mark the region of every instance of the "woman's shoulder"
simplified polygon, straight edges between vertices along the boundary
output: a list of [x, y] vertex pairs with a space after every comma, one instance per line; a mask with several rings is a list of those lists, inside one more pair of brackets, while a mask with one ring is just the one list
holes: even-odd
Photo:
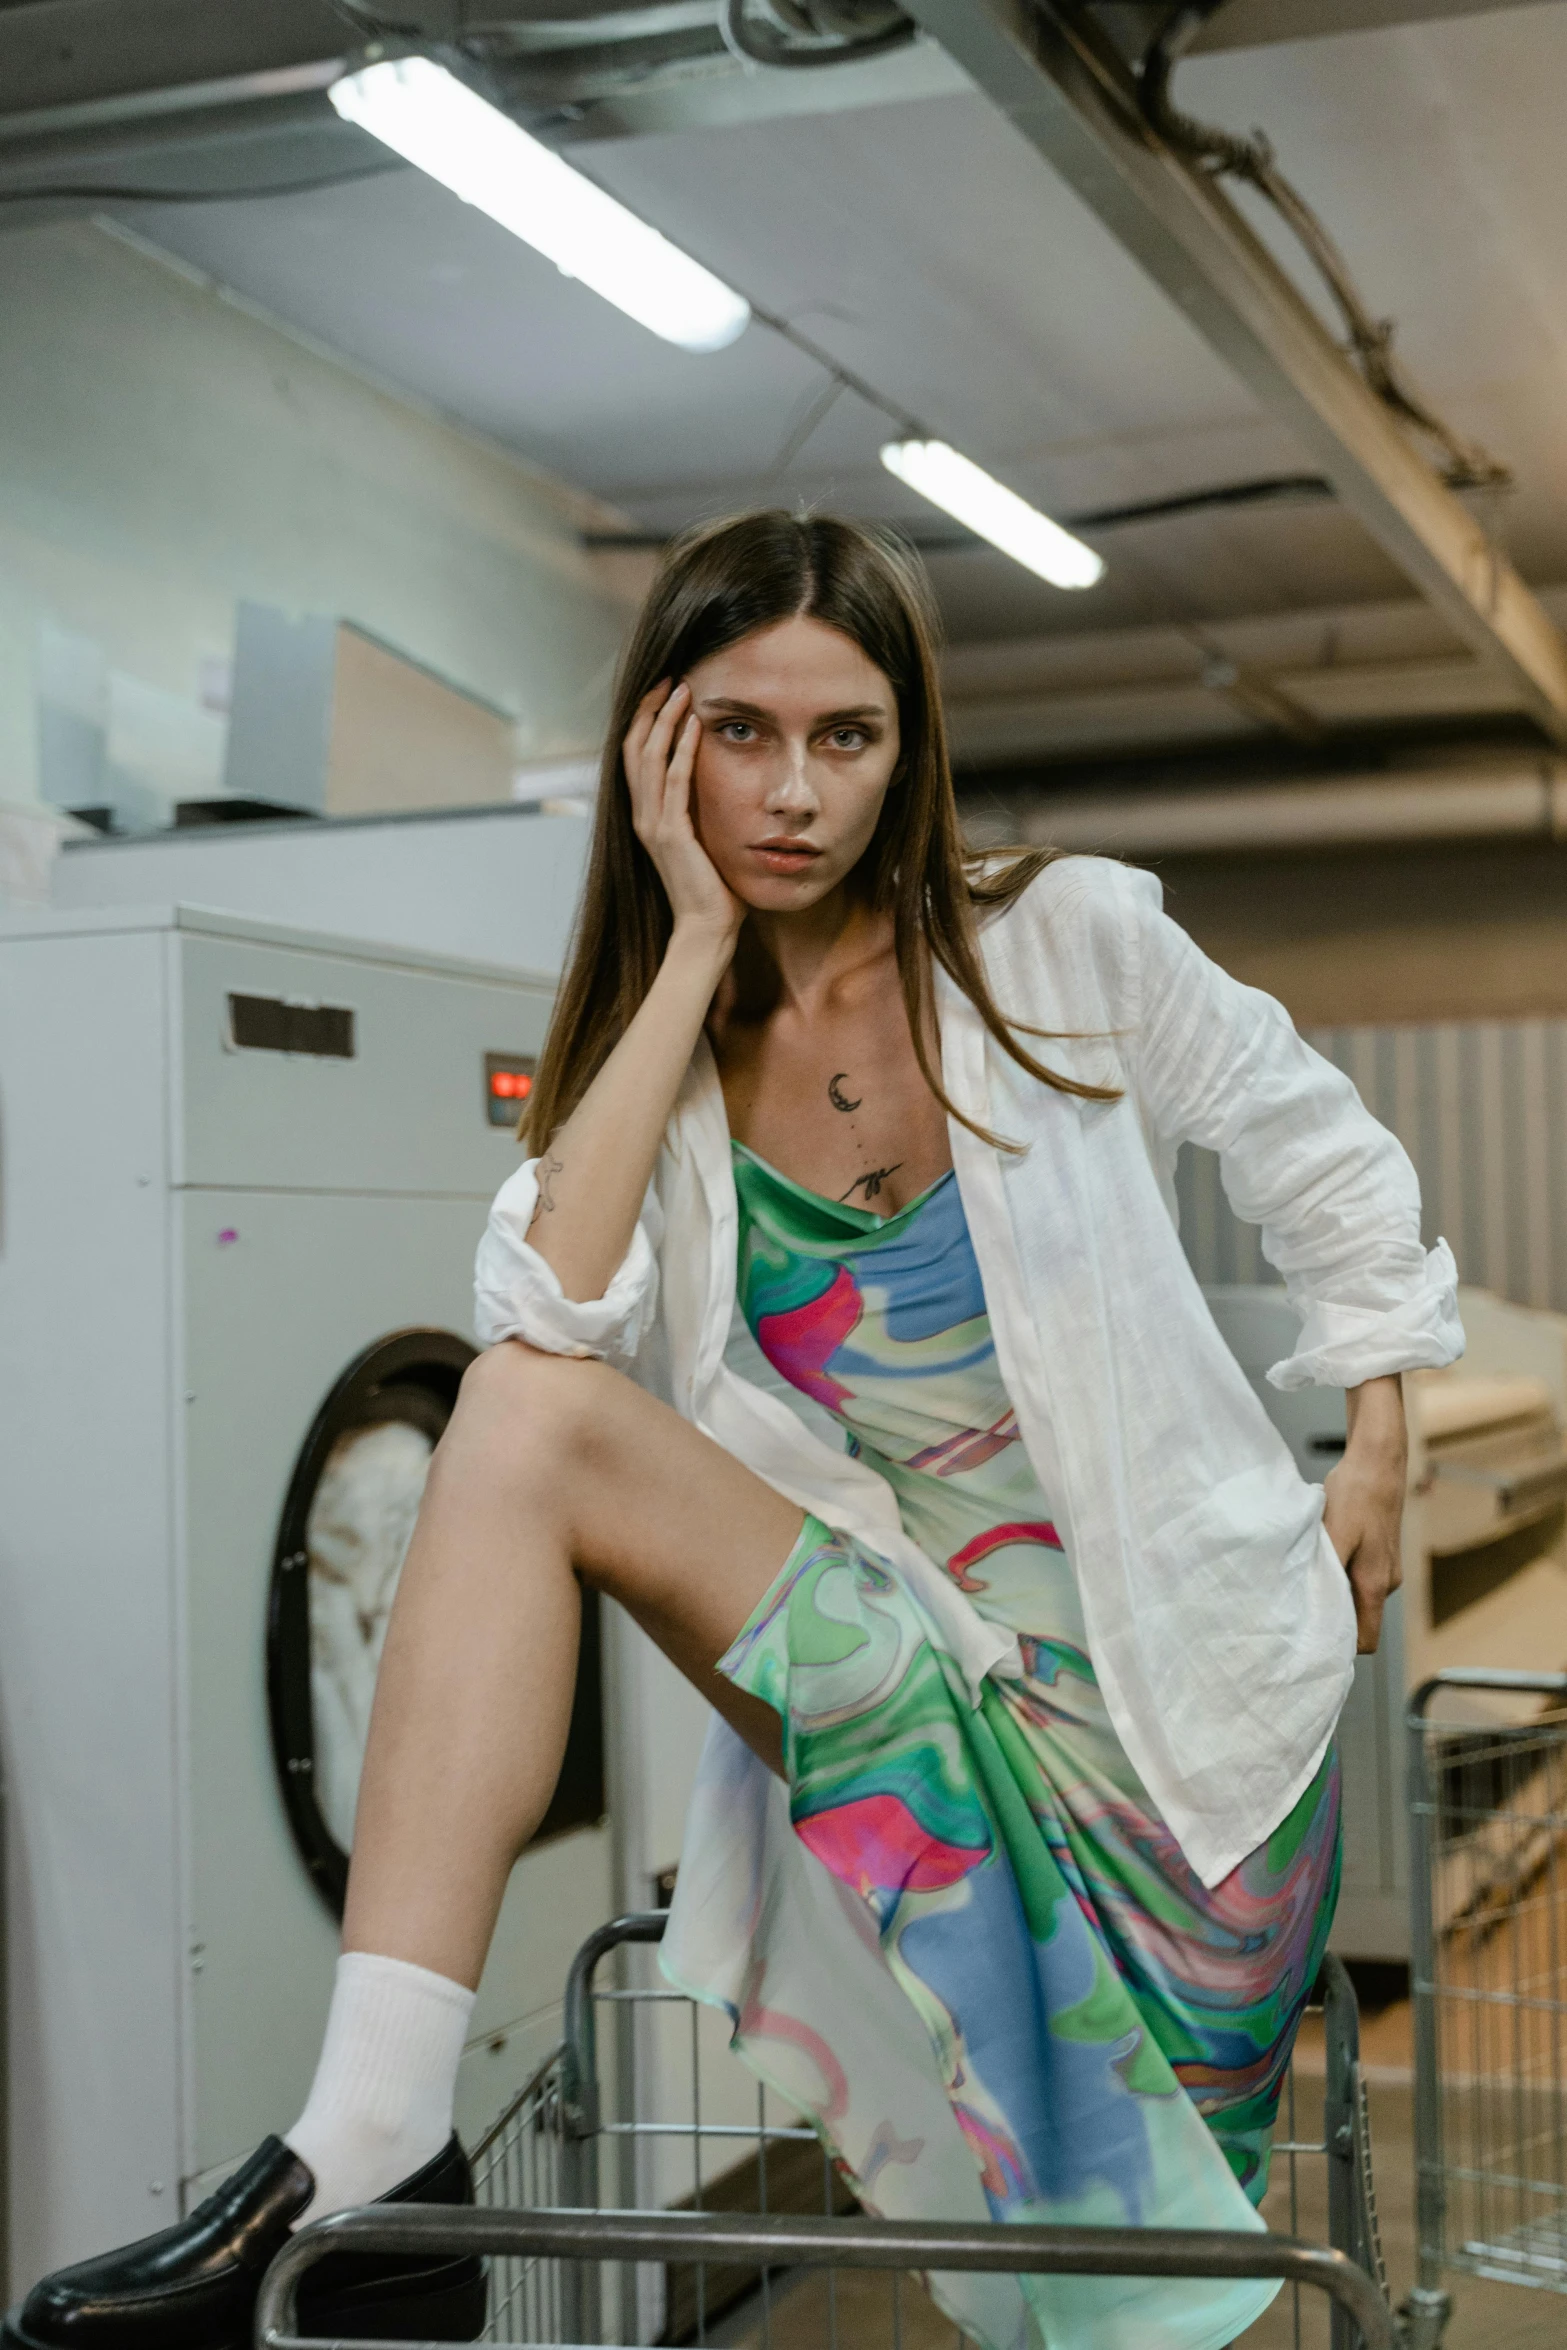
[[[982, 912], [988, 953], [999, 951], [1006, 957], [1046, 955], [1054, 961], [1083, 962], [1100, 967], [1107, 981], [1120, 973], [1129, 956], [1135, 956], [1137, 935], [1145, 922], [1162, 910], [1162, 889], [1155, 876], [1111, 857], [1066, 853], [1051, 858], [987, 919]], [[1007, 866], [999, 857], [985, 876], [992, 886], [1002, 879]]]

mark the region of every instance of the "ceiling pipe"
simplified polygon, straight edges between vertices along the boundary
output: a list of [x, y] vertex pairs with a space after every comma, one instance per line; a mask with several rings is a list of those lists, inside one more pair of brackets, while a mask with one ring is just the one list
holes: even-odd
[[881, 0], [834, 0], [760, 0], [761, 18], [752, 18], [747, 0], [720, 0], [719, 22], [725, 42], [739, 59], [766, 68], [801, 69], [874, 58], [911, 44], [919, 31], [897, 6], [883, 5]]
[[1031, 787], [963, 797], [959, 804], [966, 836], [978, 848], [1011, 841], [1132, 856], [1276, 851], [1504, 837], [1567, 838], [1567, 762], [1526, 754], [1480, 767], [1340, 777], [1329, 780], [1247, 787], [1059, 795]]

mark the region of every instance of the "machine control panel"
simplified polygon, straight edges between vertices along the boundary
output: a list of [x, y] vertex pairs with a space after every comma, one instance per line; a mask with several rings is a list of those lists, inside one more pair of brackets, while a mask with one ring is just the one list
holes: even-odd
[[515, 1129], [532, 1089], [537, 1066], [537, 1056], [487, 1052], [484, 1057], [485, 1095], [487, 1121], [491, 1126]]

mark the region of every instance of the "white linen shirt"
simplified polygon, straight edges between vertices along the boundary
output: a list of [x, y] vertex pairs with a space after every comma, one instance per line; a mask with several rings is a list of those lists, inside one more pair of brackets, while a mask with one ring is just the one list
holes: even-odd
[[[973, 1005], [938, 971], [937, 1006], [946, 1090], [977, 1124], [1026, 1147], [1007, 1154], [949, 1118], [951, 1150], [1002, 1370], [1024, 1443], [1077, 1575], [1095, 1675], [1129, 1759], [1197, 1874], [1211, 1887], [1270, 1835], [1315, 1775], [1352, 1679], [1356, 1623], [1346, 1576], [1322, 1527], [1323, 1490], [1304, 1480], [1213, 1322], [1176, 1233], [1173, 1169], [1183, 1139], [1214, 1149], [1236, 1214], [1262, 1227], [1262, 1244], [1304, 1320], [1295, 1353], [1268, 1373], [1277, 1386], [1338, 1385], [1453, 1360], [1463, 1349], [1450, 1250], [1421, 1247], [1418, 1183], [1404, 1150], [1364, 1109], [1349, 1080], [1303, 1043], [1277, 1002], [1225, 975], [1164, 913], [1154, 877], [1101, 858], [1058, 859], [984, 927], [980, 941], [994, 998], [1008, 1018], [1052, 1035], [1022, 1040], [1058, 1072], [1123, 1088], [1114, 1102], [1086, 1101], [1033, 1080], [991, 1039]], [[903, 1533], [891, 1488], [724, 1361], [736, 1293], [738, 1216], [725, 1105], [705, 1038], [682, 1084], [629, 1252], [600, 1300], [573, 1302], [526, 1238], [538, 1191], [532, 1160], [500, 1190], [477, 1256], [477, 1335], [621, 1363], [798, 1505], [863, 1542], [900, 1575], [977, 1695], [984, 1675], [1018, 1673], [1018, 1650]], [[710, 1734], [708, 1776], [746, 1767], [721, 1723]]]

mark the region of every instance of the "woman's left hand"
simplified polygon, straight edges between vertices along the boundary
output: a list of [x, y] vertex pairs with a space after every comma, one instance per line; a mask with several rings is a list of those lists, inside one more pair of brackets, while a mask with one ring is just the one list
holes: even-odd
[[1407, 1475], [1407, 1440], [1400, 1379], [1395, 1375], [1370, 1380], [1346, 1394], [1348, 1438], [1343, 1458], [1325, 1480], [1324, 1525], [1349, 1578], [1356, 1612], [1359, 1654], [1373, 1653], [1378, 1645], [1385, 1602], [1402, 1581], [1401, 1530]]

